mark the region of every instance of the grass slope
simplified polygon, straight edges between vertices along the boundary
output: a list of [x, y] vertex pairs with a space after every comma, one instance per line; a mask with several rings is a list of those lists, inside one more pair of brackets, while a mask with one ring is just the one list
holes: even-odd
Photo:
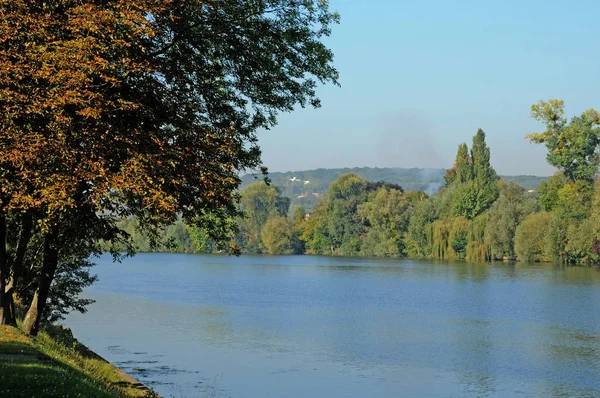
[[73, 338], [69, 331], [57, 326], [49, 327], [35, 338], [28, 337], [15, 328], [7, 326], [0, 326], [0, 397], [96, 397], [103, 398], [126, 397], [151, 397], [156, 395], [135, 382], [121, 371], [92, 352]]

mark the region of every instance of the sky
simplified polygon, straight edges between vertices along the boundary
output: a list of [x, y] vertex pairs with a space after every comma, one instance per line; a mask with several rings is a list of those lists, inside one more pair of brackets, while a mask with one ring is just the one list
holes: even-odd
[[341, 14], [341, 23], [333, 27], [333, 34], [324, 41], [335, 54], [334, 64], [340, 73], [340, 87], [322, 85], [317, 92], [322, 101], [321, 109], [299, 108], [292, 113], [280, 115], [278, 125], [270, 130], [259, 132], [259, 143], [263, 151], [263, 161], [270, 171], [291, 171], [320, 168], [357, 167], [394, 167], [451, 168], [459, 143], [466, 142], [469, 146], [478, 128], [485, 130], [491, 151], [491, 162], [500, 175], [526, 174], [545, 176], [554, 172], [545, 159], [546, 151], [543, 145], [530, 144], [524, 137], [527, 133], [544, 131], [544, 126], [530, 117], [531, 104], [552, 98], [564, 99], [567, 117], [579, 114], [590, 108], [600, 109], [600, 26], [597, 21], [600, 10], [600, 1], [570, 0], [472, 1], [330, 0], [330, 7]]

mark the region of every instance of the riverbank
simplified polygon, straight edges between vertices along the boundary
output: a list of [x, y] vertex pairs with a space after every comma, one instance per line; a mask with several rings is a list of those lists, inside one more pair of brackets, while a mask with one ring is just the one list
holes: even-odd
[[0, 326], [0, 396], [21, 397], [35, 397], [42, 396], [118, 398], [131, 397], [159, 397], [155, 393], [127, 374], [90, 350], [74, 338], [69, 330], [59, 326], [48, 327], [35, 338], [28, 337], [19, 330], [9, 326]]

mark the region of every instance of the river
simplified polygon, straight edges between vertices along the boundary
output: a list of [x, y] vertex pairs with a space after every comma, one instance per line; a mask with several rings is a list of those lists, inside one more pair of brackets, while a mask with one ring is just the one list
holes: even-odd
[[165, 397], [389, 397], [408, 396], [455, 397], [600, 396], [600, 272], [597, 268], [565, 267], [546, 265], [443, 263], [410, 260], [297, 256], [249, 256], [235, 257], [211, 255], [142, 254], [118, 264], [103, 256], [94, 270], [101, 279], [84, 294], [96, 301], [85, 315], [71, 313], [65, 322], [79, 340]]

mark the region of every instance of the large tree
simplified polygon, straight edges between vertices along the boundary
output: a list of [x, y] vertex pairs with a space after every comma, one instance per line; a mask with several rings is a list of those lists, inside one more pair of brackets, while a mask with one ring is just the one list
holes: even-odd
[[592, 108], [579, 115], [572, 118], [569, 123], [564, 116], [564, 104], [562, 100], [551, 99], [532, 105], [531, 110], [532, 117], [546, 125], [546, 130], [541, 133], [533, 133], [526, 136], [531, 142], [544, 144], [548, 150], [547, 161], [562, 172], [573, 182], [580, 180], [591, 182], [595, 178], [598, 168], [598, 148], [600, 144], [600, 114]]
[[[235, 192], [241, 171], [261, 166], [255, 131], [275, 125], [278, 112], [292, 111], [295, 105], [320, 105], [315, 93], [316, 83], [337, 82], [337, 73], [332, 64], [333, 54], [321, 42], [338, 18], [323, 0], [187, 0], [117, 0], [95, 1], [55, 0], [0, 0], [0, 139], [0, 309], [0, 322], [10, 321], [6, 314], [11, 299], [4, 286], [11, 272], [6, 247], [6, 217], [29, 214], [36, 229], [42, 236], [43, 265], [37, 280], [38, 299], [47, 294], [58, 264], [59, 251], [71, 223], [79, 224], [73, 218], [73, 209], [86, 208], [85, 216], [105, 222], [99, 234], [106, 237], [114, 224], [107, 215], [136, 216], [142, 226], [150, 228], [169, 224], [180, 214], [185, 222], [201, 224], [217, 241], [226, 238], [237, 209]], [[38, 325], [45, 299], [36, 303], [36, 320], [26, 325]], [[27, 332], [35, 333], [36, 327], [28, 327]]]

